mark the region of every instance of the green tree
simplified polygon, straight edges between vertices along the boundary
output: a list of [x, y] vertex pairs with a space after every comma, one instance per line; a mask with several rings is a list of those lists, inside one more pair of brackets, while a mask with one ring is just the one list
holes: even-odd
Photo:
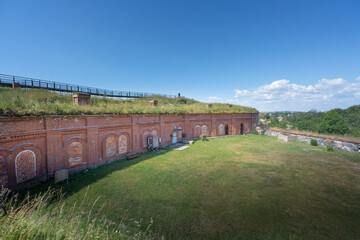
[[319, 133], [329, 133], [344, 134], [348, 132], [349, 132], [349, 124], [345, 119], [344, 117], [340, 115], [337, 111], [332, 110], [326, 113], [319, 127]]

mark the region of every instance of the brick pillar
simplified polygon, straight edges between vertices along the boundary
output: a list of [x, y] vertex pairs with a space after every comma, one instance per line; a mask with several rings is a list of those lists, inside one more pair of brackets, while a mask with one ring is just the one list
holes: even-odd
[[55, 170], [56, 171], [66, 168], [68, 166], [65, 166], [63, 159], [63, 155], [65, 154], [64, 150], [62, 147], [62, 134], [61, 130], [51, 130], [46, 132], [46, 142], [47, 148], [46, 159], [47, 163], [48, 173], [52, 174]]
[[159, 117], [160, 123], [159, 128], [160, 134], [159, 132], [162, 141], [161, 144], [161, 145], [165, 145], [168, 140], [169, 136], [166, 136], [166, 125], [164, 121], [166, 120], [166, 116], [159, 115], [161, 116]]
[[193, 137], [192, 134], [192, 130], [191, 121], [189, 120], [185, 120], [191, 118], [191, 116], [189, 115], [184, 115], [184, 133], [186, 134], [186, 138], [188, 139]]
[[216, 120], [216, 115], [212, 114], [211, 115], [211, 136], [213, 137], [217, 135], [217, 131]]
[[232, 114], [231, 117], [232, 117], [231, 122], [231, 133], [228, 134], [232, 135], [236, 135], [236, 115]]
[[141, 151], [140, 145], [141, 139], [139, 125], [139, 120], [138, 116], [134, 115], [131, 116], [132, 122], [132, 144], [133, 152], [135, 152], [136, 153]]
[[87, 161], [89, 167], [96, 165], [100, 163], [101, 153], [101, 140], [99, 137], [99, 128], [97, 127], [90, 127], [92, 128], [87, 128], [87, 148], [88, 148], [87, 152], [88, 152], [86, 161]]
[[62, 131], [60, 130], [51, 130], [53, 129], [57, 129], [61, 128], [61, 122], [60, 118], [54, 118], [48, 117], [44, 119], [45, 123], [46, 133], [46, 159], [45, 159], [47, 166], [47, 170], [49, 174], [52, 174], [53, 172], [64, 168], [64, 164], [62, 163], [63, 157], [64, 152], [62, 148]]

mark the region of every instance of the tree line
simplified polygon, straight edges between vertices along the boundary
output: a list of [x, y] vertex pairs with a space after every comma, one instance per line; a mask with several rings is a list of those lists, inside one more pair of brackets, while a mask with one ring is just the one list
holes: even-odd
[[360, 105], [355, 105], [345, 109], [333, 109], [327, 112], [319, 112], [315, 110], [311, 110], [307, 112], [285, 112], [265, 113], [263, 119], [270, 120], [269, 126], [273, 127], [277, 127], [287, 129], [294, 129], [311, 131], [321, 133], [325, 133], [345, 135], [352, 135], [360, 138]]

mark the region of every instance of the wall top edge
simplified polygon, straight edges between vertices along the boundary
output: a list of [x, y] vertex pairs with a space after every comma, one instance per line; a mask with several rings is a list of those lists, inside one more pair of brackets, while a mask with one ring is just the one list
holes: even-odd
[[14, 120], [19, 119], [17, 120], [28, 119], [34, 119], [55, 118], [84, 118], [105, 117], [130, 117], [135, 116], [133, 117], [145, 116], [149, 117], [154, 116], [194, 116], [215, 115], [257, 115], [258, 113], [249, 112], [247, 113], [197, 113], [177, 114], [121, 114], [117, 115], [115, 114], [103, 115], [105, 114], [99, 115], [58, 115], [38, 116], [26, 116], [12, 117], [0, 116], [0, 121], [5, 120]]

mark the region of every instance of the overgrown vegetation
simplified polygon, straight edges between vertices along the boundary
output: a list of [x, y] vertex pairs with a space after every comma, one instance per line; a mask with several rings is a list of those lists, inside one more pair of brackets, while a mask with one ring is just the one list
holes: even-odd
[[[108, 220], [105, 216], [100, 214], [101, 210], [104, 206], [97, 206], [97, 202], [99, 198], [89, 200], [85, 192], [82, 201], [75, 203], [72, 207], [64, 208], [63, 193], [59, 190], [49, 190], [37, 195], [31, 196], [27, 195], [19, 198], [19, 194], [8, 199], [8, 215], [0, 219], [0, 239], [14, 240], [23, 239], [49, 240], [58, 239], [72, 239], [76, 240], [89, 239], [151, 239], [160, 237], [152, 234], [149, 230], [151, 223], [145, 232], [140, 231], [138, 226], [128, 227], [121, 222], [115, 223]], [[94, 207], [100, 208], [95, 215], [92, 211]]]
[[[233, 105], [229, 109], [226, 104], [214, 103], [212, 107], [208, 108], [206, 104], [192, 99], [185, 99], [188, 104], [183, 104], [177, 103], [176, 99], [157, 96], [128, 100], [116, 99], [101, 97], [92, 97], [90, 105], [86, 106], [78, 106], [73, 103], [71, 94], [63, 94], [36, 89], [22, 89], [0, 88], [0, 116], [32, 116], [55, 115], [75, 115], [84, 114], [88, 115], [97, 114], [176, 114], [199, 113], [256, 113], [257, 109], [237, 105]], [[154, 99], [158, 100], [158, 106], [154, 107], [149, 107], [149, 101]]]
[[[217, 139], [199, 140], [183, 151], [170, 151], [165, 149], [161, 152], [142, 154], [139, 158], [129, 161], [119, 161], [82, 173], [71, 176], [69, 183], [62, 184], [62, 189], [67, 192], [63, 201], [43, 213], [62, 209], [70, 213], [69, 221], [78, 215], [86, 216], [90, 213], [100, 219], [104, 215], [111, 226], [138, 224], [140, 232], [152, 232], [169, 239], [330, 239], [360, 239], [360, 174], [360, 155], [343, 151], [328, 152], [325, 147], [313, 147], [303, 142], [295, 142], [283, 143], [272, 137], [257, 135], [248, 135]], [[88, 203], [88, 207], [72, 208], [82, 203], [85, 195]], [[49, 184], [36, 187], [33, 191], [47, 190]], [[59, 226], [48, 225], [56, 231], [65, 224], [63, 219]], [[149, 229], [151, 218], [154, 222]], [[46, 224], [38, 227], [47, 228]], [[21, 227], [26, 228], [26, 222]], [[55, 188], [61, 187], [50, 185]]]
[[330, 134], [345, 135], [349, 135], [357, 137], [360, 137], [360, 105], [356, 105], [345, 109], [334, 109], [330, 111], [326, 112], [318, 112], [314, 110], [307, 112], [279, 112], [271, 114], [264, 114], [264, 119], [268, 121], [271, 127], [277, 127], [285, 129], [292, 129], [305, 130], [320, 133]]

